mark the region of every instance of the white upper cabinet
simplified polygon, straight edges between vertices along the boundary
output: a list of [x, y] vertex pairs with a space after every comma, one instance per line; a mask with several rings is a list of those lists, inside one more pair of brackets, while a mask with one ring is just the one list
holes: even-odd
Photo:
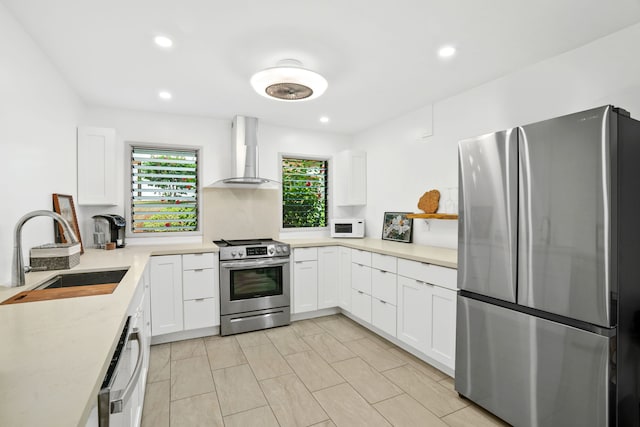
[[115, 129], [90, 127], [78, 127], [77, 134], [77, 159], [78, 205], [116, 205], [118, 201], [116, 170], [116, 134]]
[[345, 206], [366, 205], [366, 195], [367, 191], [366, 182], [367, 178], [366, 165], [366, 154], [364, 151], [350, 150], [339, 152], [335, 157], [335, 179], [334, 186], [335, 204], [338, 206]]

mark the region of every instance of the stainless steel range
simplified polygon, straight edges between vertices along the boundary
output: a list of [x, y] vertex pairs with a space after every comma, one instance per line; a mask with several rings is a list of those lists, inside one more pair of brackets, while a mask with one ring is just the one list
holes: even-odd
[[256, 240], [223, 240], [214, 242], [220, 249], [220, 293], [221, 335], [228, 335], [290, 324], [290, 245], [269, 239], [258, 239]]

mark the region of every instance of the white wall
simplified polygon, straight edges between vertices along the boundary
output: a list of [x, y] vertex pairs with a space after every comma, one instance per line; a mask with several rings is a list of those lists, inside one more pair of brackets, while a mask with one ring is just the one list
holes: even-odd
[[[41, 209], [52, 210], [52, 193], [76, 195], [76, 126], [81, 120], [84, 106], [40, 49], [35, 44], [1, 2], [0, 4], [0, 145], [5, 156], [0, 172], [0, 180], [3, 184], [2, 219], [0, 223], [0, 284], [10, 284], [11, 264], [14, 226], [20, 217], [30, 211]], [[27, 223], [23, 229], [23, 241], [24, 253], [27, 258], [29, 247], [54, 241], [52, 220], [48, 218], [35, 218]]]
[[[89, 107], [83, 124], [88, 126], [111, 127], [117, 130], [119, 137], [119, 145], [117, 169], [113, 173], [120, 181], [117, 186], [121, 191], [119, 205], [111, 207], [80, 207], [83, 214], [82, 234], [90, 245], [93, 233], [91, 216], [100, 213], [114, 213], [123, 215], [128, 195], [124, 192], [125, 164], [125, 141], [198, 146], [203, 147], [202, 160], [202, 181], [205, 186], [230, 175], [231, 119], [225, 120], [202, 117], [143, 112], [101, 107]], [[324, 132], [309, 131], [272, 125], [259, 121], [258, 135], [260, 176], [279, 181], [279, 152], [307, 155], [323, 155], [330, 156], [339, 151], [347, 148], [351, 142], [351, 137]], [[153, 243], [166, 242], [167, 238], [138, 238], [134, 240], [130, 238], [128, 243]], [[179, 241], [201, 241], [198, 237]], [[174, 243], [178, 241], [175, 237], [168, 240]], [[230, 208], [229, 217], [234, 215], [233, 209]]]
[[[640, 118], [640, 56], [637, 52], [640, 41], [640, 23], [579, 48], [549, 59], [478, 87], [435, 103], [433, 107], [433, 135], [419, 143], [415, 130], [430, 127], [430, 107], [414, 112], [354, 136], [354, 147], [368, 151], [368, 205], [358, 213], [367, 218], [367, 236], [380, 236], [383, 211], [417, 211], [418, 198], [427, 190], [457, 187], [457, 144], [459, 140], [586, 109], [606, 104], [612, 104], [630, 110], [632, 117]], [[455, 248], [457, 244], [457, 221], [429, 221], [430, 229], [424, 220], [417, 220], [414, 225], [414, 243]]]

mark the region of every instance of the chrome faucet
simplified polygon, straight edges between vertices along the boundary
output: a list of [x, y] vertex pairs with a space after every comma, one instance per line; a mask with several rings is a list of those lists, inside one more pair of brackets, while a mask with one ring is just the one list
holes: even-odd
[[25, 282], [25, 269], [23, 261], [21, 236], [22, 228], [27, 221], [35, 217], [42, 216], [48, 216], [59, 222], [62, 226], [65, 234], [72, 243], [78, 243], [77, 237], [73, 231], [71, 226], [67, 220], [57, 213], [46, 210], [37, 210], [28, 213], [19, 219], [15, 227], [13, 262], [12, 279], [12, 287], [24, 286]]

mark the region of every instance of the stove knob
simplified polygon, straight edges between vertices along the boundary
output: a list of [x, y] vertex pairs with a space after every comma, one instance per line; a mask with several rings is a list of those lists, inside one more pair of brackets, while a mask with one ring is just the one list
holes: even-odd
[[234, 257], [238, 254], [237, 253], [236, 251], [231, 251], [231, 256]]
[[274, 253], [275, 252], [273, 247], [270, 247], [268, 250], [269, 255], [273, 255]]
[[279, 246], [277, 248], [276, 246], [276, 251], [279, 255], [282, 251], [282, 248]]
[[282, 248], [282, 252], [286, 254], [288, 252], [288, 248], [287, 246], [283, 246]]

